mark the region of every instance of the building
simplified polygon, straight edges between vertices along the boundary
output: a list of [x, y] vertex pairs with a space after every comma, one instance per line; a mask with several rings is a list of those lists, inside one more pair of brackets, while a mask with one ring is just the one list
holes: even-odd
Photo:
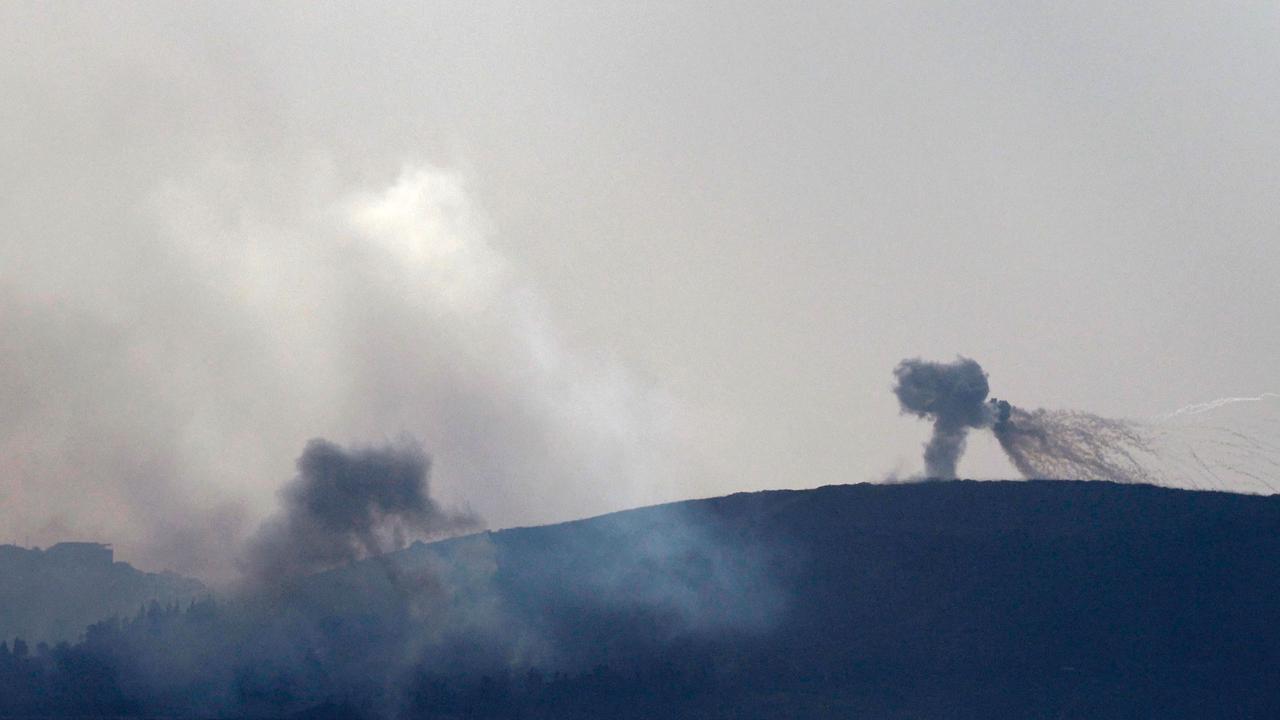
[[64, 542], [53, 545], [43, 552], [47, 560], [61, 564], [79, 566], [110, 566], [113, 562], [113, 550], [110, 544], [86, 542]]

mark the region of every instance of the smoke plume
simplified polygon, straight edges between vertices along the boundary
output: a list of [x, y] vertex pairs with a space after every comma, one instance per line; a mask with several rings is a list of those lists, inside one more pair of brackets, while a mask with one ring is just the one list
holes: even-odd
[[1184, 487], [1275, 492], [1275, 483], [1267, 478], [1280, 468], [1280, 447], [1264, 438], [1275, 435], [1276, 423], [1258, 428], [1195, 425], [1173, 421], [1242, 403], [1261, 404], [1275, 396], [1265, 393], [1256, 397], [1226, 398], [1190, 406], [1152, 422], [1111, 418], [1075, 411], [1018, 408], [999, 398], [986, 399], [989, 389], [987, 375], [978, 363], [965, 357], [948, 364], [914, 359], [903, 360], [894, 370], [897, 382], [894, 388], [903, 412], [934, 420], [933, 433], [923, 453], [927, 476], [953, 479], [969, 428], [990, 428], [1013, 466], [1026, 478], [1087, 479]]
[[964, 450], [968, 429], [990, 426], [993, 422], [992, 408], [985, 402], [989, 389], [987, 377], [978, 362], [961, 357], [951, 363], [928, 362], [918, 359], [902, 360], [894, 370], [896, 382], [894, 390], [903, 412], [934, 420], [933, 434], [925, 446], [924, 457], [927, 476], [939, 478], [955, 478], [958, 461]]
[[[548, 303], [516, 258], [503, 251], [462, 174], [422, 164], [361, 179], [342, 178], [298, 160], [295, 174], [269, 172], [254, 163], [213, 165], [205, 175], [179, 175], [144, 193], [135, 228], [115, 228], [101, 236], [129, 239], [119, 247], [65, 250], [76, 264], [43, 256], [43, 243], [26, 243], [30, 257], [0, 263], [0, 522], [6, 536], [46, 545], [68, 537], [113, 542], [120, 556], [148, 569], [175, 569], [218, 586], [240, 578], [239, 549], [273, 506], [275, 483], [309, 437], [415, 437], [434, 451], [431, 490], [445, 504], [467, 503], [495, 525], [551, 522], [647, 504], [676, 495], [684, 471], [683, 404], [654, 381], [634, 375], [614, 354], [567, 338]], [[84, 487], [94, 487], [94, 502], [85, 502]], [[75, 237], [99, 238], [87, 228]]]
[[298, 476], [281, 490], [282, 510], [265, 521], [250, 540], [244, 566], [247, 579], [256, 586], [279, 583], [403, 547], [408, 540], [435, 537], [475, 527], [479, 520], [472, 514], [445, 511], [430, 497], [428, 479], [431, 460], [417, 443], [405, 439], [394, 445], [347, 450], [322, 438], [310, 440], [297, 462]]

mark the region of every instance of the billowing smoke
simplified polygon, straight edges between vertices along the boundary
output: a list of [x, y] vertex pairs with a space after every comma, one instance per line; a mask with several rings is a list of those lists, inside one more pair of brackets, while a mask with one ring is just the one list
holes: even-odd
[[1152, 482], [1156, 479], [1146, 470], [1136, 454], [1147, 449], [1147, 442], [1134, 423], [1077, 412], [1037, 410], [1027, 411], [995, 398], [988, 400], [989, 378], [978, 362], [960, 356], [950, 364], [913, 359], [902, 360], [895, 369], [895, 391], [903, 412], [934, 420], [933, 434], [925, 445], [924, 458], [926, 475], [935, 478], [954, 478], [969, 428], [991, 428], [1011, 462], [1027, 478], [1103, 479], [1118, 482]]
[[925, 467], [928, 477], [954, 478], [969, 428], [990, 428], [1013, 466], [1026, 478], [1087, 479], [1174, 486], [1275, 492], [1276, 486], [1270, 478], [1280, 467], [1280, 447], [1264, 439], [1269, 432], [1274, 437], [1275, 426], [1264, 427], [1260, 433], [1243, 427], [1193, 425], [1174, 421], [1241, 403], [1263, 404], [1270, 395], [1223, 399], [1191, 406], [1152, 421], [1107, 418], [1085, 412], [1019, 408], [1002, 399], [988, 398], [988, 377], [978, 363], [964, 357], [950, 363], [904, 360], [893, 370], [897, 381], [894, 389], [903, 411], [933, 420], [933, 434], [925, 446]]
[[478, 526], [478, 519], [470, 513], [445, 511], [429, 495], [430, 460], [419, 444], [406, 439], [391, 445], [348, 450], [326, 440], [312, 439], [297, 461], [298, 476], [281, 490], [282, 510], [265, 521], [250, 541], [244, 567], [246, 579], [258, 587], [275, 584], [403, 547], [408, 540], [438, 537]]
[[[68, 537], [113, 542], [120, 556], [146, 569], [174, 569], [217, 585], [238, 580], [236, 552], [272, 506], [275, 483], [309, 437], [378, 438], [406, 434], [433, 450], [432, 491], [443, 503], [472, 505], [494, 525], [552, 522], [672, 499], [684, 473], [683, 405], [652, 381], [634, 375], [613, 354], [568, 340], [533, 282], [494, 239], [488, 220], [459, 173], [424, 165], [356, 181], [316, 171], [279, 178], [255, 165], [232, 164], [211, 169], [212, 176], [178, 177], [145, 192], [141, 227], [101, 235], [129, 239], [117, 248], [100, 247], [101, 262], [69, 264], [45, 256], [43, 243], [24, 243], [28, 255], [0, 262], [0, 522], [5, 536], [47, 545]], [[78, 245], [68, 256], [99, 257]], [[86, 485], [94, 487], [94, 502], [84, 502]]]
[[894, 389], [904, 413], [911, 413], [934, 420], [933, 434], [925, 446], [924, 457], [927, 476], [939, 478], [955, 478], [958, 461], [964, 450], [968, 429], [992, 426], [994, 420], [992, 407], [985, 402], [989, 389], [986, 373], [976, 361], [962, 357], [951, 363], [930, 362], [917, 359], [902, 360], [894, 370], [896, 382]]

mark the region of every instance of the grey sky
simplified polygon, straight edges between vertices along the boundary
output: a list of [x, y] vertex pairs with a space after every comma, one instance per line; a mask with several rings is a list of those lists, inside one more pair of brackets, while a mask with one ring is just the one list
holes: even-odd
[[[791, 3], [324, 4], [6, 4], [0, 14], [0, 526], [9, 541], [86, 537], [117, 542], [125, 559], [218, 572], [227, 558], [211, 556], [269, 512], [308, 437], [358, 444], [412, 434], [432, 452], [440, 498], [470, 505], [494, 526], [543, 522], [680, 497], [869, 480], [917, 470], [928, 425], [899, 415], [890, 371], [902, 357], [974, 357], [990, 372], [992, 393], [1027, 406], [1079, 407], [1110, 416], [1151, 416], [1211, 398], [1275, 390], [1280, 328], [1280, 138], [1280, 12], [1273, 4]], [[973, 436], [961, 474], [1013, 475], [990, 438]], [[392, 220], [369, 221], [369, 210], [394, 204], [403, 195]]]

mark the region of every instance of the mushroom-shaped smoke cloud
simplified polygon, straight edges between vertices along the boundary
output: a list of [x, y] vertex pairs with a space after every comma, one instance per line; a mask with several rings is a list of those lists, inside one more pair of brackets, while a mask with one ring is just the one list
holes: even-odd
[[980, 365], [972, 359], [959, 357], [952, 363], [942, 363], [912, 359], [902, 360], [894, 370], [896, 381], [894, 390], [903, 412], [934, 420], [933, 434], [925, 446], [924, 456], [927, 476], [939, 478], [955, 478], [958, 459], [964, 450], [968, 429], [993, 426], [999, 419], [1000, 405], [985, 402], [989, 391], [987, 376]]
[[[1267, 474], [1280, 466], [1280, 448], [1266, 438], [1229, 427], [1181, 428], [1129, 419], [1106, 418], [1086, 412], [1021, 408], [995, 398], [987, 399], [989, 387], [986, 373], [976, 361], [959, 356], [954, 362], [942, 363], [909, 358], [896, 365], [894, 390], [903, 412], [933, 420], [933, 434], [925, 446], [926, 474], [932, 478], [955, 478], [958, 459], [963, 452], [969, 428], [990, 428], [1012, 464], [1026, 478], [1090, 479], [1124, 483], [1145, 483], [1193, 488], [1224, 487], [1228, 482], [1270, 492], [1277, 490]], [[1211, 409], [1235, 402], [1260, 402], [1265, 396], [1254, 398], [1230, 398], [1190, 407]], [[1165, 417], [1165, 421], [1189, 413], [1185, 410]]]

